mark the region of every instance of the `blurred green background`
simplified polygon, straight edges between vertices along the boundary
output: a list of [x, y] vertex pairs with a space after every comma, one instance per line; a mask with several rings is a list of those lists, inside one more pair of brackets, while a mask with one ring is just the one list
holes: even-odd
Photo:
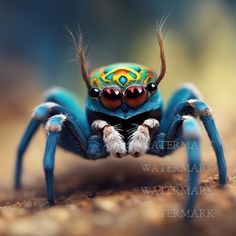
[[0, 89], [2, 109], [8, 121], [17, 109], [21, 115], [24, 109], [39, 94], [44, 90], [53, 85], [61, 86], [71, 89], [79, 95], [82, 102], [85, 98], [86, 90], [80, 75], [78, 64], [72, 60], [75, 58], [75, 50], [68, 33], [65, 29], [64, 24], [76, 35], [78, 31], [78, 23], [85, 36], [85, 40], [88, 45], [88, 57], [91, 68], [121, 61], [137, 62], [158, 70], [160, 65], [159, 52], [155, 36], [156, 21], [169, 14], [168, 20], [164, 27], [165, 42], [168, 66], [168, 73], [161, 85], [162, 93], [165, 99], [170, 96], [171, 92], [183, 82], [192, 82], [197, 85], [208, 102], [223, 115], [225, 111], [230, 110], [230, 115], [234, 115], [232, 111], [236, 69], [235, 65], [236, 59], [236, 2], [232, 0], [200, 0], [158, 1], [152, 0], [142, 1], [108, 0], [94, 1], [90, 0], [70, 1], [63, 0], [53, 1], [9, 1], [1, 0], [0, 5]]

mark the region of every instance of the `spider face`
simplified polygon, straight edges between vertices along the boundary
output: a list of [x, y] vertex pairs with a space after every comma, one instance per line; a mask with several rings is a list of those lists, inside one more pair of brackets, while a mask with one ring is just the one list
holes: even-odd
[[157, 86], [155, 82], [157, 78], [154, 72], [143, 66], [135, 64], [121, 63], [123, 64], [115, 64], [100, 68], [94, 71], [90, 75], [90, 81], [91, 87], [89, 91], [89, 96], [93, 99], [98, 101], [106, 108], [113, 110], [117, 109], [123, 104], [131, 108], [136, 109], [142, 105], [148, 100], [150, 96], [157, 92]]

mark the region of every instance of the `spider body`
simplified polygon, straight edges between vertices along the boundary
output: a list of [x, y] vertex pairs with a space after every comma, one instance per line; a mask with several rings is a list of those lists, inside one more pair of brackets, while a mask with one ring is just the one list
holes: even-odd
[[[133, 108], [122, 102], [122, 104], [116, 109], [112, 109], [108, 108], [101, 104], [99, 100], [92, 98], [88, 96], [86, 107], [87, 116], [89, 124], [91, 124], [96, 120], [104, 120], [113, 126], [119, 125], [120, 130], [122, 135], [127, 142], [129, 135], [128, 131], [133, 128], [133, 124], [141, 125], [143, 121], [149, 118], [153, 118], [159, 121], [161, 117], [163, 101], [158, 90], [155, 94], [148, 94], [149, 98], [145, 103], [137, 107]], [[153, 82], [157, 79], [154, 72], [147, 68], [143, 66], [135, 64], [129, 63], [119, 63], [100, 68], [91, 73], [90, 80], [93, 87], [99, 90], [117, 88], [119, 89], [121, 93], [125, 93], [125, 91], [132, 89], [136, 89], [140, 85], [146, 87], [149, 83]], [[115, 102], [113, 98], [112, 102]], [[142, 94], [140, 97], [142, 98]]]
[[153, 71], [144, 66], [131, 63], [119, 63], [100, 68], [89, 73], [81, 39], [77, 48], [80, 59], [82, 75], [88, 90], [88, 96], [85, 111], [79, 107], [75, 96], [63, 89], [57, 88], [48, 91], [45, 96], [45, 102], [35, 108], [30, 122], [22, 138], [18, 148], [15, 175], [15, 188], [19, 188], [21, 184], [22, 167], [23, 157], [27, 147], [35, 132], [41, 124], [45, 125], [47, 136], [44, 160], [44, 166], [48, 200], [49, 204], [54, 204], [54, 158], [56, 149], [58, 145], [87, 159], [94, 160], [106, 157], [110, 155], [119, 158], [129, 154], [137, 158], [146, 153], [159, 156], [166, 156], [180, 147], [183, 143], [187, 144], [188, 161], [188, 184], [188, 194], [185, 209], [189, 213], [193, 212], [197, 192], [193, 190], [198, 186], [200, 163], [200, 136], [199, 127], [195, 119], [199, 117], [203, 124], [212, 143], [217, 159], [219, 174], [219, 183], [223, 186], [226, 182], [226, 166], [222, 144], [212, 116], [211, 110], [206, 103], [200, 100], [199, 93], [193, 85], [184, 85], [173, 94], [164, 112], [162, 107], [163, 103], [158, 86], [165, 74], [166, 68], [164, 50], [160, 32], [157, 35], [160, 48], [161, 69], [158, 75]]

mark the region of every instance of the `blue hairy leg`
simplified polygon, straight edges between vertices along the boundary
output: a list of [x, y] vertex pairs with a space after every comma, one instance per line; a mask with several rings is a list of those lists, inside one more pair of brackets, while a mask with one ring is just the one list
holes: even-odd
[[227, 171], [226, 162], [224, 156], [223, 145], [214, 121], [211, 110], [207, 104], [201, 101], [197, 100], [191, 100], [189, 101], [188, 102], [189, 106], [194, 109], [194, 114], [200, 117], [200, 118], [203, 123], [208, 135], [210, 139], [217, 158], [217, 162], [219, 174], [219, 183], [224, 186], [227, 180]]
[[[64, 107], [74, 115], [78, 121], [78, 122], [82, 128], [83, 132], [88, 140], [88, 144], [87, 148], [86, 157], [88, 159], [97, 159], [106, 157], [108, 154], [105, 149], [103, 140], [100, 136], [94, 135], [91, 136], [91, 128], [87, 120], [87, 118], [85, 112], [81, 109], [79, 105], [76, 97], [70, 92], [62, 88], [56, 87], [58, 88], [53, 88], [47, 91], [44, 96], [47, 102], [53, 102], [59, 104], [63, 107]], [[72, 144], [71, 137], [65, 133], [63, 133], [64, 138], [61, 139], [59, 143], [61, 146], [68, 150], [70, 150], [73, 145]]]
[[188, 156], [188, 183], [187, 192], [188, 196], [187, 201], [185, 207], [185, 215], [187, 218], [191, 218], [193, 210], [194, 210], [195, 203], [196, 201], [197, 191], [199, 184], [200, 160], [200, 129], [195, 119], [189, 116], [185, 116], [183, 121], [182, 128], [182, 132], [183, 138], [185, 142]]
[[[54, 115], [48, 119], [48, 120], [45, 127], [47, 132], [47, 136], [45, 152], [44, 157], [44, 165], [45, 177], [47, 193], [48, 203], [50, 204], [54, 204], [54, 165], [55, 153], [58, 142], [59, 144], [60, 136], [63, 132], [63, 130], [67, 129], [69, 130], [71, 135], [75, 137], [77, 141], [77, 145], [80, 144], [81, 146], [81, 131], [76, 121], [72, 116], [68, 115], [58, 114], [59, 115]], [[84, 152], [84, 156], [86, 156], [87, 151], [86, 147], [82, 146], [82, 151]], [[85, 145], [85, 143], [82, 144]]]
[[22, 166], [24, 154], [33, 136], [37, 130], [41, 123], [45, 121], [49, 114], [50, 108], [57, 105], [53, 103], [47, 103], [36, 107], [33, 112], [31, 120], [26, 128], [24, 133], [18, 146], [16, 158], [15, 174], [14, 179], [14, 185], [15, 189], [20, 189], [21, 185]]
[[[45, 176], [47, 195], [48, 202], [50, 205], [54, 204], [54, 165], [55, 153], [58, 142], [64, 124], [67, 120], [67, 123], [71, 123], [71, 119], [70, 118], [65, 116], [66, 115], [55, 115], [48, 119], [45, 127], [47, 132], [47, 136], [45, 152], [44, 157], [44, 166]], [[73, 126], [73, 122], [71, 125]]]
[[150, 147], [149, 153], [158, 155], [160, 156], [164, 156], [172, 152], [178, 148], [183, 145], [183, 140], [186, 145], [186, 149], [188, 156], [188, 180], [187, 195], [188, 193], [185, 209], [185, 216], [187, 217], [191, 216], [192, 211], [193, 211], [196, 199], [196, 190], [198, 186], [199, 171], [200, 163], [200, 142], [199, 127], [197, 123], [193, 117], [189, 116], [181, 116], [178, 114], [172, 118], [172, 123], [169, 125], [167, 133], [160, 133], [156, 135], [155, 141], [153, 141]]
[[21, 181], [22, 167], [23, 157], [27, 147], [35, 132], [37, 130], [41, 123], [41, 121], [37, 119], [33, 118], [32, 119], [28, 125], [18, 147], [16, 157], [15, 175], [14, 178], [14, 185], [15, 189], [19, 189], [21, 186]]
[[53, 102], [65, 108], [72, 114], [75, 116], [79, 123], [83, 125], [83, 129], [86, 136], [89, 137], [91, 134], [90, 126], [89, 126], [86, 115], [84, 109], [83, 111], [78, 103], [78, 100], [76, 96], [75, 96], [70, 92], [62, 88], [58, 87], [48, 90], [44, 95], [45, 101], [48, 102]]
[[[213, 119], [210, 108], [202, 101], [195, 99], [197, 96], [195, 89], [191, 92], [191, 87], [182, 87], [175, 93], [170, 102], [161, 122], [161, 125], [157, 134], [153, 138], [148, 152], [155, 155], [164, 156], [172, 152], [181, 146], [183, 140], [189, 144], [194, 143], [198, 145], [190, 145], [193, 147], [187, 150], [189, 162], [190, 166], [192, 161], [198, 166], [200, 159], [199, 148], [194, 148], [199, 146], [199, 136], [190, 137], [188, 134], [189, 140], [186, 139], [186, 134], [187, 130], [191, 135], [197, 134], [198, 127], [197, 126], [196, 121], [191, 120], [186, 122], [184, 118], [186, 114], [196, 117], [200, 117], [211, 141], [216, 154], [219, 173], [219, 183], [223, 186], [226, 182], [227, 176], [227, 172], [223, 149], [221, 140], [215, 125], [214, 119]], [[198, 173], [189, 173], [189, 192], [191, 193], [192, 188], [197, 186]], [[185, 210], [192, 212], [194, 205], [196, 196], [194, 194], [188, 197]], [[182, 127], [182, 133], [180, 128], [180, 127]], [[193, 132], [190, 132], [191, 128]]]
[[44, 157], [44, 167], [46, 186], [47, 196], [48, 202], [50, 205], [54, 204], [54, 163], [56, 147], [58, 142], [59, 136], [60, 138], [60, 133], [55, 131], [53, 131], [48, 133], [46, 143], [46, 147]]
[[[182, 117], [181, 117], [184, 113], [185, 112], [180, 112], [180, 104], [184, 104], [182, 103], [185, 102], [190, 99], [197, 99], [201, 96], [200, 95], [198, 91], [193, 84], [185, 84], [175, 91], [169, 101], [166, 109], [164, 112], [163, 117], [161, 121], [159, 130], [157, 134], [152, 140], [151, 144], [151, 148], [149, 151], [149, 153], [161, 156], [164, 156], [171, 153], [177, 148], [181, 146], [182, 145], [177, 145], [176, 146], [174, 142], [169, 144], [168, 148], [164, 145], [168, 142], [166, 141], [171, 141], [171, 139], [176, 133], [177, 128], [181, 125], [182, 121]], [[172, 148], [170, 146], [173, 144]]]
[[41, 124], [46, 122], [48, 118], [56, 114], [63, 114], [69, 117], [73, 123], [74, 121], [74, 127], [68, 127], [67, 133], [73, 134], [74, 140], [77, 140], [77, 142], [71, 143], [70, 150], [82, 155], [85, 155], [87, 148], [87, 137], [83, 134], [83, 130], [78, 123], [74, 116], [68, 112], [62, 107], [54, 103], [45, 103], [36, 107], [32, 115], [32, 118], [30, 122], [25, 131], [17, 150], [17, 155], [15, 171], [15, 184], [14, 184], [16, 189], [20, 188], [21, 184], [22, 167], [23, 159], [24, 154], [34, 134], [40, 125]]
[[[212, 143], [212, 145], [216, 155], [219, 174], [219, 182], [222, 186], [226, 183], [227, 177], [227, 170], [221, 138], [220, 137], [213, 118], [211, 110], [207, 104], [202, 101], [196, 99], [199, 97], [197, 91], [194, 87], [190, 86], [184, 86], [176, 91], [170, 101], [166, 111], [161, 122], [160, 130], [156, 137], [155, 143], [164, 143], [164, 141], [169, 140], [167, 136], [168, 130], [174, 130], [170, 127], [177, 123], [172, 120], [177, 118], [176, 117], [188, 114], [195, 117], [199, 117], [203, 123], [209, 137]], [[153, 150], [154, 154], [160, 153], [162, 155], [168, 154], [174, 150], [174, 148], [170, 150], [166, 149], [163, 145]], [[174, 145], [178, 147], [178, 145]]]
[[[51, 100], [58, 103], [48, 102], [40, 105], [35, 108], [30, 122], [25, 131], [17, 150], [17, 155], [15, 171], [15, 189], [20, 188], [21, 184], [22, 169], [23, 157], [26, 150], [34, 134], [37, 130], [40, 125], [46, 122], [48, 118], [54, 115], [59, 114], [63, 114], [70, 117], [71, 122], [67, 124], [67, 129], [63, 129], [60, 135], [60, 139], [58, 140], [58, 144], [64, 148], [70, 151], [81, 155], [85, 158], [91, 159], [95, 159], [102, 158], [107, 156], [102, 139], [100, 137], [96, 137], [90, 136], [90, 129], [86, 120], [85, 114], [80, 109], [75, 98], [69, 93], [62, 89], [54, 89], [48, 92], [46, 98], [49, 102], [51, 98]], [[74, 109], [72, 114], [70, 110]], [[58, 105], [59, 102], [62, 105]]]
[[211, 108], [204, 102], [196, 99], [190, 99], [190, 100], [183, 102], [179, 104], [178, 105], [175, 111], [175, 114], [188, 114], [195, 117], [199, 117], [201, 121], [202, 121], [209, 138], [210, 138], [215, 154], [217, 159], [217, 163], [219, 174], [219, 183], [224, 186], [227, 180], [227, 171], [226, 162], [224, 156], [223, 145], [214, 121]]
[[166, 133], [168, 129], [168, 127], [172, 121], [173, 116], [177, 113], [178, 113], [178, 104], [179, 104], [186, 101], [190, 99], [200, 99], [200, 94], [196, 87], [195, 86], [191, 84], [185, 84], [175, 91], [169, 101], [166, 109], [164, 113], [163, 118], [161, 122], [161, 128], [160, 132]]

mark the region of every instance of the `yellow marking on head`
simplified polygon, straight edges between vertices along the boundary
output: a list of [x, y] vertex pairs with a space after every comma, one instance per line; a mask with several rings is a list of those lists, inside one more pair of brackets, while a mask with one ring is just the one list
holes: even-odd
[[[115, 82], [121, 86], [124, 86], [128, 84], [132, 81], [137, 81], [141, 79], [140, 73], [139, 73], [131, 68], [114, 68], [114, 69], [105, 74], [103, 73], [101, 74], [101, 78], [106, 82]], [[124, 83], [121, 83], [119, 79], [121, 77], [123, 76], [128, 80]], [[107, 76], [111, 75], [112, 73], [113, 75], [111, 79], [107, 79]], [[130, 72], [135, 75], [135, 77], [134, 79], [130, 73]]]
[[97, 86], [101, 91], [102, 89], [100, 85], [100, 83], [97, 78], [94, 78], [91, 82], [92, 86], [96, 85], [94, 86]]

